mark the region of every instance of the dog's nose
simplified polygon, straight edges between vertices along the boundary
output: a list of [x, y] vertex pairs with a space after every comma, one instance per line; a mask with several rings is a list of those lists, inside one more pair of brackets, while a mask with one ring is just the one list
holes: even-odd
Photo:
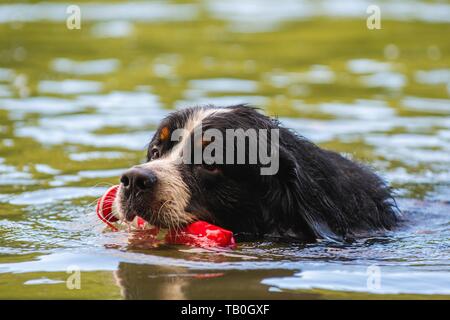
[[153, 171], [143, 168], [135, 167], [126, 171], [121, 177], [120, 181], [125, 189], [133, 192], [150, 190], [155, 184], [157, 180], [157, 178]]

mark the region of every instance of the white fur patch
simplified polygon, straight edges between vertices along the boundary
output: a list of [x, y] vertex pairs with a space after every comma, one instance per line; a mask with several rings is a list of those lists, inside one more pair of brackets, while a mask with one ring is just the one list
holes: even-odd
[[162, 222], [165, 226], [175, 228], [181, 224], [185, 224], [193, 221], [192, 215], [186, 212], [185, 209], [189, 202], [190, 198], [190, 192], [188, 187], [183, 180], [181, 175], [176, 165], [166, 159], [157, 159], [150, 162], [140, 166], [140, 167], [152, 170], [157, 178], [157, 185], [155, 189], [153, 204], [151, 205], [152, 209], [152, 216]]

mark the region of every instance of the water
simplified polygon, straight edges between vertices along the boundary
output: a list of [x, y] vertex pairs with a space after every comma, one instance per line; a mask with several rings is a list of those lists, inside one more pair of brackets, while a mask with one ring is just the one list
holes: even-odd
[[[1, 2], [0, 6], [0, 298], [405, 298], [450, 298], [450, 41], [450, 3], [419, 1], [381, 1], [382, 29], [369, 31], [365, 25], [367, 1], [233, 1], [202, 1], [81, 3], [82, 30], [68, 30], [65, 24], [67, 4], [54, 1], [34, 4]], [[323, 147], [335, 150], [369, 164], [396, 188], [397, 199], [407, 222], [405, 226], [381, 238], [365, 239], [351, 245], [324, 243], [297, 245], [265, 242], [241, 243], [235, 251], [206, 250], [179, 246], [152, 247], [128, 243], [126, 233], [105, 233], [94, 213], [94, 200], [119, 179], [121, 171], [144, 160], [145, 147], [158, 123], [171, 110], [201, 103], [229, 104], [244, 102], [257, 105]], [[68, 289], [66, 280], [77, 271], [81, 271], [81, 289]]]

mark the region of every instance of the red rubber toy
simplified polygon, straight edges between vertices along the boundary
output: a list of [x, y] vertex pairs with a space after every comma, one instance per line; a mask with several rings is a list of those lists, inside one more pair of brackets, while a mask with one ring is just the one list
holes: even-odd
[[217, 226], [208, 223], [204, 221], [197, 221], [185, 227], [181, 232], [176, 233], [172, 231], [167, 234], [166, 241], [173, 244], [181, 244], [202, 247], [235, 247], [235, 241], [232, 232]]
[[96, 210], [97, 216], [114, 231], [120, 230], [115, 226], [112, 223], [116, 222], [120, 219], [116, 216], [113, 211], [113, 203], [116, 196], [117, 192], [119, 186], [116, 185], [109, 188], [102, 197], [98, 199]]
[[[172, 244], [180, 244], [201, 247], [225, 247], [234, 248], [236, 245], [232, 232], [204, 221], [196, 221], [177, 232], [173, 231], [168, 232], [165, 238], [165, 242]], [[119, 186], [116, 185], [108, 189], [102, 197], [98, 201], [96, 209], [97, 217], [114, 231], [118, 231], [120, 229], [113, 223], [118, 222], [119, 218], [114, 210], [113, 204]], [[135, 221], [137, 229], [146, 229], [147, 222], [138, 216]], [[152, 230], [155, 230], [153, 226]]]

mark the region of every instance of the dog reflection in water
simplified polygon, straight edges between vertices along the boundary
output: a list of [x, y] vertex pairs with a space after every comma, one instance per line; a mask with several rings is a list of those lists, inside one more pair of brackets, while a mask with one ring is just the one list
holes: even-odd
[[[321, 297], [316, 293], [300, 293], [293, 291], [271, 290], [272, 288], [262, 283], [264, 279], [276, 277], [282, 278], [292, 276], [299, 271], [279, 269], [243, 270], [193, 270], [188, 268], [164, 265], [140, 264], [121, 262], [118, 268], [114, 273], [116, 283], [120, 288], [123, 299], [150, 299], [169, 300], [192, 299], [311, 299]], [[157, 257], [153, 255], [153, 258], [164, 260], [164, 257]], [[161, 264], [165, 261], [155, 261]], [[202, 260], [205, 262], [205, 255]]]
[[223, 273], [193, 273], [185, 268], [179, 267], [159, 266], [135, 264], [121, 262], [117, 271], [114, 272], [114, 277], [124, 299], [149, 299], [176, 300], [189, 299], [186, 295], [187, 290], [193, 281], [204, 279], [219, 277], [223, 276]]

